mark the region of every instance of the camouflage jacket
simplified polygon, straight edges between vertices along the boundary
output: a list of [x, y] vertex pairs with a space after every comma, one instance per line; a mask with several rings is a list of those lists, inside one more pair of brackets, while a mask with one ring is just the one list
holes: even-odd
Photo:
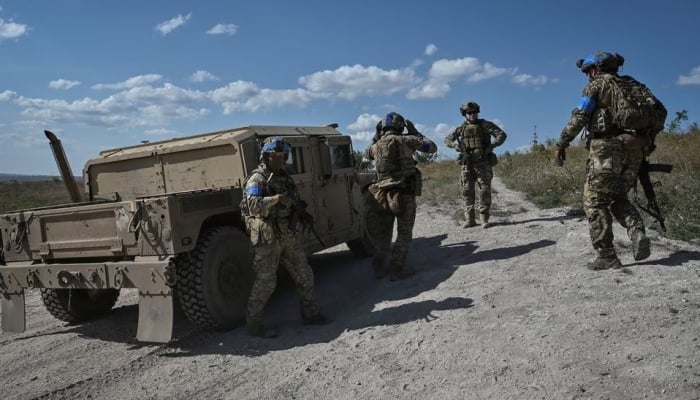
[[413, 158], [414, 151], [419, 151], [427, 153], [435, 153], [437, 150], [435, 143], [421, 135], [405, 134], [397, 134], [392, 131], [386, 131], [382, 137], [369, 147], [367, 155], [370, 160], [375, 160], [377, 173], [379, 180], [390, 179], [397, 181], [401, 181], [416, 175], [415, 162]]
[[[254, 218], [266, 219], [275, 218], [284, 218], [289, 217], [292, 211], [293, 203], [299, 200], [298, 193], [294, 182], [290, 175], [285, 172], [273, 172], [263, 163], [251, 173], [251, 175], [246, 179], [245, 190], [245, 200], [247, 204], [247, 215]], [[276, 194], [284, 194], [292, 201], [287, 203], [280, 202], [270, 207], [270, 197]]]
[[570, 119], [562, 131], [557, 146], [561, 148], [566, 148], [585, 127], [594, 137], [597, 135], [606, 136], [613, 136], [622, 132], [619, 128], [614, 126], [611, 121], [612, 119], [609, 110], [610, 105], [615, 101], [611, 79], [611, 74], [599, 74], [583, 88], [582, 95], [576, 108], [572, 110]]
[[[482, 147], [485, 148], [489, 145], [493, 147], [499, 146], [505, 142], [507, 135], [502, 129], [492, 122], [484, 119], [478, 119], [475, 125], [470, 122], [467, 119], [463, 124], [456, 128], [449, 134], [445, 138], [444, 142], [447, 147], [455, 149], [460, 152], [464, 151], [465, 138], [464, 136], [470, 126], [477, 125], [482, 135]], [[491, 142], [491, 137], [495, 138], [493, 142]]]

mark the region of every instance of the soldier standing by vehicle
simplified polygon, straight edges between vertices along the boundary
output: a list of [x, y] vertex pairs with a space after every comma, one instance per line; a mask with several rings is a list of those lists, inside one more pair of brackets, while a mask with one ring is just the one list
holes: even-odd
[[[592, 244], [597, 253], [597, 258], [587, 264], [588, 269], [599, 270], [622, 267], [613, 245], [612, 216], [625, 228], [632, 242], [634, 260], [643, 260], [650, 256], [650, 241], [646, 235], [643, 221], [638, 211], [628, 197], [628, 192], [635, 183], [644, 157], [653, 150], [653, 138], [662, 127], [667, 113], [661, 102], [652, 95], [645, 86], [628, 76], [619, 76], [617, 72], [625, 59], [617, 53], [597, 52], [592, 55], [578, 61], [577, 65], [590, 81], [584, 88], [582, 96], [561, 134], [555, 150], [556, 161], [561, 167], [566, 159], [565, 149], [584, 127], [588, 130], [587, 145], [588, 152], [587, 175], [584, 187], [584, 209], [588, 220]], [[651, 109], [659, 110], [658, 118], [640, 115], [633, 118], [631, 122], [622, 122], [623, 115], [639, 111], [639, 104], [632, 109], [624, 94], [626, 87], [644, 97], [640, 103], [647, 103]]]
[[[377, 125], [378, 131], [373, 144], [369, 147], [367, 156], [371, 160], [375, 160], [378, 182], [370, 186], [369, 192], [374, 196], [369, 201], [367, 221], [371, 221], [367, 228], [375, 245], [375, 255], [372, 263], [376, 279], [382, 279], [385, 274], [385, 261], [390, 249], [395, 218], [397, 227], [397, 239], [393, 246], [389, 270], [391, 281], [412, 277], [413, 272], [405, 269], [405, 262], [408, 250], [412, 240], [412, 232], [416, 215], [416, 197], [421, 191], [421, 175], [413, 158], [414, 152], [436, 153], [438, 146], [419, 132], [410, 120], [405, 120], [399, 113], [391, 112]], [[408, 129], [408, 134], [403, 135], [404, 128]]]
[[[507, 134], [493, 122], [477, 118], [481, 107], [475, 102], [468, 102], [460, 106], [460, 114], [465, 117], [465, 122], [454, 130], [446, 137], [444, 142], [448, 147], [456, 149], [459, 153], [458, 160], [462, 167], [460, 179], [463, 191], [465, 220], [464, 228], [476, 226], [475, 209], [475, 184], [479, 184], [479, 210], [481, 226], [485, 228], [489, 227], [490, 210], [492, 201], [491, 196], [491, 182], [493, 178], [493, 167], [497, 161], [496, 155], [492, 152], [494, 148], [501, 145], [506, 140]], [[495, 139], [491, 143], [491, 137]]]
[[266, 329], [263, 323], [263, 314], [264, 308], [276, 287], [278, 265], [282, 263], [288, 271], [295, 284], [297, 292], [301, 299], [301, 316], [304, 324], [324, 324], [329, 322], [328, 318], [322, 314], [313, 296], [313, 283], [314, 277], [303, 249], [297, 239], [298, 226], [292, 226], [293, 221], [299, 221], [294, 215], [302, 205], [296, 187], [292, 179], [285, 171], [285, 162], [292, 147], [280, 137], [272, 137], [265, 140], [262, 147], [260, 164], [245, 181], [245, 197], [242, 205], [254, 252], [254, 269], [256, 276], [247, 305], [247, 329], [251, 335], [268, 338], [278, 336], [274, 329]]

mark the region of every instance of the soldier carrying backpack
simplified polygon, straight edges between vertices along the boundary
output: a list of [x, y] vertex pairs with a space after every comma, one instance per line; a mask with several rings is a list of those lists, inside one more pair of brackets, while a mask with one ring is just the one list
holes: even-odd
[[588, 132], [587, 145], [588, 153], [586, 181], [584, 187], [584, 210], [588, 218], [592, 244], [597, 253], [596, 259], [586, 265], [589, 269], [598, 270], [623, 267], [613, 245], [612, 216], [625, 228], [632, 242], [633, 258], [638, 261], [650, 256], [650, 241], [646, 235], [643, 221], [638, 211], [628, 197], [628, 193], [635, 184], [641, 166], [646, 156], [654, 150], [654, 140], [657, 133], [663, 129], [667, 112], [663, 105], [646, 86], [629, 76], [618, 76], [618, 71], [625, 59], [618, 53], [598, 52], [577, 61], [576, 66], [587, 76], [589, 83], [584, 87], [582, 96], [577, 107], [573, 109], [569, 122], [562, 131], [555, 152], [557, 163], [562, 166], [566, 157], [565, 150], [582, 129], [586, 128]]

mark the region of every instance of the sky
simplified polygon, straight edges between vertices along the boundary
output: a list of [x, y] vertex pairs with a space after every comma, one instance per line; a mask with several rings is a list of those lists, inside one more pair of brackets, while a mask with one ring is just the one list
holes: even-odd
[[353, 137], [354, 150], [364, 150], [373, 134], [376, 122], [389, 112], [399, 112], [438, 144], [440, 158], [454, 158], [456, 153], [442, 144], [445, 136], [464, 121], [458, 110], [461, 104], [472, 100], [481, 105], [480, 117], [495, 122], [509, 135], [497, 153], [522, 151], [530, 147], [535, 136], [540, 143], [559, 137], [587, 82], [574, 63], [598, 50], [621, 53], [626, 59], [622, 71], [645, 83], [667, 105], [670, 121], [678, 111], [687, 110], [688, 124], [700, 120], [700, 48], [695, 27], [700, 16], [700, 2], [689, 0], [650, 1], [604, 0], [571, 1], [371, 0], [338, 1], [326, 0], [187, 1], [183, 0], [120, 1], [54, 0], [0, 0], [0, 173], [59, 175], [43, 130], [49, 129], [60, 137], [75, 174], [80, 175], [85, 162], [102, 150], [252, 125], [322, 125], [338, 122], [340, 131]]

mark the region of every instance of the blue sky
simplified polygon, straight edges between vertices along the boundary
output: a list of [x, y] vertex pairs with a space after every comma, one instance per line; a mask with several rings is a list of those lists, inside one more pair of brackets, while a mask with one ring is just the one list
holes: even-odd
[[85, 162], [100, 150], [249, 125], [319, 125], [337, 122], [341, 131], [353, 136], [355, 149], [364, 151], [378, 119], [390, 111], [402, 113], [439, 144], [439, 154], [448, 159], [456, 154], [442, 145], [444, 137], [463, 120], [457, 108], [467, 100], [481, 104], [481, 117], [494, 121], [508, 133], [508, 139], [498, 152], [519, 150], [531, 144], [535, 128], [540, 141], [558, 137], [587, 82], [574, 63], [597, 50], [619, 52], [627, 59], [622, 71], [646, 83], [666, 105], [672, 118], [676, 111], [687, 109], [690, 123], [700, 120], [700, 49], [694, 28], [700, 15], [700, 3], [693, 1], [542, 1], [370, 0], [146, 1], [54, 1], [0, 0], [0, 173], [58, 174], [43, 130], [48, 128], [60, 136], [75, 172], [79, 175]]

